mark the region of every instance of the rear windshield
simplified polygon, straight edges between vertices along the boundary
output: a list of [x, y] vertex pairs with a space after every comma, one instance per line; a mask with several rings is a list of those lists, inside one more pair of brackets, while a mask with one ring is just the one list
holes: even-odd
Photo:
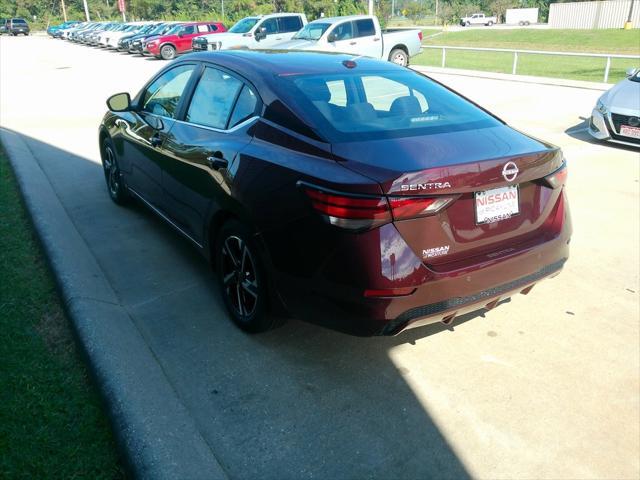
[[444, 87], [419, 74], [409, 70], [359, 73], [354, 69], [341, 74], [285, 76], [296, 88], [296, 93], [290, 99], [299, 106], [299, 111], [310, 113], [322, 136], [333, 142], [402, 137], [484, 128], [501, 125], [497, 119]]
[[14, 24], [26, 24], [26, 21], [22, 19], [13, 19], [12, 22]]

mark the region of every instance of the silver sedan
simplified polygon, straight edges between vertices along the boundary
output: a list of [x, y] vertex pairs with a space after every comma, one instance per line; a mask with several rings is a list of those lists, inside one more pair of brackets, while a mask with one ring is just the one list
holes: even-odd
[[627, 77], [602, 95], [593, 109], [589, 125], [589, 134], [599, 140], [606, 140], [631, 146], [640, 147], [640, 69], [629, 69], [627, 73]]

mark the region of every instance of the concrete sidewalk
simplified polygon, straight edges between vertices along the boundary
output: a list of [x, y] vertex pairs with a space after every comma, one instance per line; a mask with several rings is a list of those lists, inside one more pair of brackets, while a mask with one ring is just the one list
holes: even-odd
[[[640, 474], [639, 324], [639, 164], [637, 151], [593, 143], [579, 130], [600, 91], [439, 74], [433, 76], [490, 109], [516, 127], [561, 145], [570, 164], [569, 193], [575, 230], [570, 261], [561, 275], [481, 317], [464, 317], [449, 329], [439, 326], [413, 330], [397, 337], [365, 339], [350, 337], [292, 320], [278, 330], [255, 336], [243, 334], [228, 320], [209, 269], [188, 243], [142, 207], [119, 208], [109, 201], [99, 161], [96, 130], [107, 95], [120, 91], [134, 92], [164, 63], [41, 38], [0, 38], [0, 127], [29, 208], [109, 410], [119, 442], [135, 476], [142, 478], [522, 478], [637, 478]], [[22, 66], [21, 77], [7, 74], [17, 62]]]
[[[29, 146], [30, 140], [15, 132], [0, 128], [0, 139], [7, 152], [17, 178], [22, 195], [57, 282], [67, 313], [71, 320], [93, 377], [101, 393], [128, 471], [136, 478], [172, 479], [199, 478], [223, 479], [227, 477], [167, 378], [126, 309], [121, 304], [100, 266], [75, 226]], [[48, 155], [67, 154], [48, 148]]]

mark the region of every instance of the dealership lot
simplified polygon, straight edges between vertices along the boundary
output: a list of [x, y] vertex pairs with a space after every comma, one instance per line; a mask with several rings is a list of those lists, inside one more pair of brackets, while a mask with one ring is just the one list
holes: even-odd
[[124, 90], [134, 93], [164, 62], [41, 38], [0, 38], [0, 126], [19, 134], [39, 162], [76, 229], [86, 243], [215, 456], [230, 477], [361, 478], [475, 477], [490, 478], [635, 478], [640, 474], [638, 277], [639, 213], [639, 151], [590, 142], [583, 123], [601, 91], [439, 74], [437, 78], [528, 133], [561, 145], [569, 162], [569, 191], [574, 227], [572, 255], [563, 273], [481, 317], [463, 318], [448, 329], [443, 326], [416, 329], [392, 338], [354, 338], [292, 320], [282, 328], [256, 337], [243, 334], [228, 321], [208, 269], [184, 240], [140, 207], [120, 209], [109, 201], [99, 165], [97, 129], [107, 95]]

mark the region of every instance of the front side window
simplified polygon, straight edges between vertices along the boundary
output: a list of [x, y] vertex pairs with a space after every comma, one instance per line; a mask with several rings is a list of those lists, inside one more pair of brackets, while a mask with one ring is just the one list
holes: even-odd
[[234, 103], [243, 84], [240, 80], [218, 69], [207, 67], [203, 73], [194, 92], [185, 120], [196, 124], [219, 129], [225, 129]]
[[363, 19], [361, 20], [357, 20], [355, 23], [357, 31], [357, 37], [362, 37], [371, 36], [375, 35], [375, 28], [374, 23], [372, 19]]
[[347, 40], [353, 38], [353, 31], [352, 22], [345, 22], [335, 27], [331, 34], [335, 42], [336, 41]]
[[298, 16], [285, 16], [278, 19], [280, 24], [279, 28], [279, 32], [282, 33], [296, 32], [302, 28], [302, 19]]
[[195, 33], [195, 25], [188, 25], [183, 28], [181, 32], [182, 34], [187, 35]]
[[428, 78], [410, 71], [357, 72], [357, 69], [338, 74], [289, 76], [281, 78], [292, 83], [295, 89], [288, 89], [285, 81], [280, 93], [296, 110], [310, 116], [325, 138], [333, 142], [391, 138], [495, 127], [501, 125], [499, 121], [476, 106]]
[[175, 118], [180, 99], [194, 68], [194, 65], [184, 65], [172, 69], [166, 72], [154, 81], [146, 90], [143, 97], [142, 110], [149, 113], [170, 118]]
[[278, 31], [277, 19], [275, 18], [271, 18], [266, 20], [260, 25], [260, 28], [265, 28], [268, 35], [271, 34], [277, 33]]

